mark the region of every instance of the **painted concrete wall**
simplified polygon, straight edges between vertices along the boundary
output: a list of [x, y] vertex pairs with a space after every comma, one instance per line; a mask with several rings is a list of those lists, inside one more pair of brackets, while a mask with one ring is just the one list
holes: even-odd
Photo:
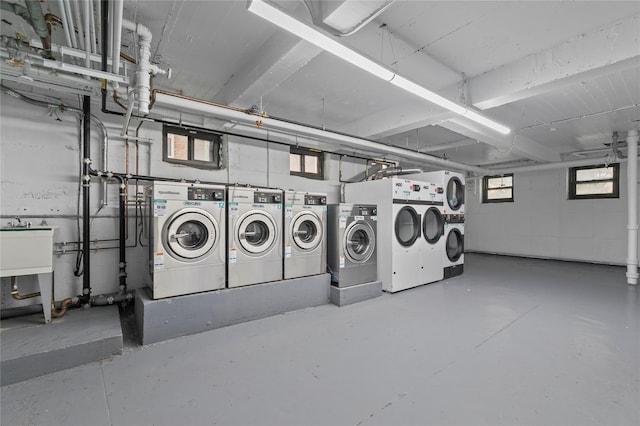
[[[5, 227], [16, 216], [32, 222], [34, 226], [44, 224], [58, 227], [54, 241], [58, 243], [67, 242], [64, 246], [56, 244], [55, 251], [67, 250], [54, 256], [56, 301], [81, 294], [83, 278], [74, 276], [73, 272], [76, 261], [76, 246], [70, 243], [78, 240], [77, 221], [81, 144], [77, 114], [69, 112], [53, 113], [46, 108], [31, 105], [2, 93], [0, 100], [0, 224]], [[327, 192], [329, 203], [339, 202], [339, 156], [328, 155], [325, 161], [325, 180], [314, 180], [289, 175], [289, 147], [230, 135], [226, 141], [227, 166], [224, 170], [208, 171], [162, 162], [162, 126], [155, 123], [144, 123], [138, 136], [150, 139], [152, 143], [139, 143], [136, 169], [136, 146], [132, 142], [129, 147], [129, 166], [127, 170], [124, 139], [118, 137], [122, 129], [121, 117], [94, 112], [107, 127], [109, 136], [109, 170], [169, 178], [260, 185], [305, 191]], [[91, 187], [91, 232], [92, 248], [100, 248], [91, 252], [91, 285], [93, 294], [110, 293], [118, 290], [118, 258], [117, 241], [106, 241], [118, 238], [118, 188], [116, 184], [108, 185], [107, 207], [100, 208], [102, 198], [100, 181], [95, 177]], [[131, 288], [142, 287], [147, 269], [147, 230], [141, 226], [142, 219], [140, 209], [136, 208], [135, 195], [148, 182], [141, 182], [137, 190], [134, 182], [130, 182], [128, 216], [127, 261], [128, 283]], [[2, 278], [0, 289], [0, 307], [12, 307], [38, 303], [40, 298], [18, 302], [10, 297], [9, 278]], [[93, 168], [100, 169], [102, 136], [97, 126], [92, 125], [92, 149]], [[344, 178], [348, 178], [362, 171], [365, 165], [363, 160], [345, 159], [342, 165]], [[35, 277], [18, 277], [21, 293], [37, 291]], [[99, 111], [99, 105], [93, 105], [93, 111]], [[132, 130], [139, 123], [133, 121]]]
[[514, 203], [481, 204], [482, 184], [480, 179], [468, 183], [466, 187], [466, 211], [465, 248], [469, 250], [505, 254], [624, 265], [627, 257], [627, 197], [626, 164], [622, 163], [620, 170], [620, 199], [567, 200], [568, 169], [561, 169], [538, 172], [519, 173], [514, 176]]

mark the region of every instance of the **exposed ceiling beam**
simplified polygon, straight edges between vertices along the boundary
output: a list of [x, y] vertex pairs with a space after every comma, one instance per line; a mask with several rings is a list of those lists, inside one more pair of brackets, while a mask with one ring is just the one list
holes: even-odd
[[516, 155], [533, 160], [544, 162], [556, 162], [561, 160], [561, 155], [554, 150], [538, 143], [527, 137], [516, 133], [508, 135], [500, 135], [493, 132], [489, 132], [482, 128], [462, 118], [454, 118], [439, 125], [453, 131], [481, 141], [500, 149], [507, 150]]
[[[473, 105], [480, 109], [487, 109], [518, 101], [558, 89], [567, 85], [630, 68], [640, 66], [640, 45], [639, 40], [640, 14], [619, 21], [610, 25], [572, 38], [551, 48], [525, 57], [468, 80]], [[443, 96], [455, 96], [459, 89], [455, 84], [442, 91]]]

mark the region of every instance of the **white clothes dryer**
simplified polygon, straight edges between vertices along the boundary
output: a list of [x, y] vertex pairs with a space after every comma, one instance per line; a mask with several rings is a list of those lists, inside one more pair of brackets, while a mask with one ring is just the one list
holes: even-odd
[[[395, 292], [442, 279], [442, 253], [427, 249], [422, 239], [423, 215], [426, 206], [436, 206], [435, 194], [430, 194], [428, 189], [423, 191], [423, 182], [396, 177], [392, 178], [354, 183], [345, 186], [345, 199], [349, 202], [378, 203], [378, 248], [380, 256], [378, 263], [378, 276], [386, 292]], [[438, 247], [442, 244], [438, 241]]]
[[327, 264], [332, 274], [332, 284], [340, 288], [377, 281], [378, 277], [377, 272], [377, 206], [360, 204], [336, 204], [328, 206], [327, 217]]
[[326, 243], [327, 195], [323, 193], [314, 193], [290, 191], [285, 191], [284, 198], [284, 278], [289, 279], [320, 274], [326, 272]]
[[407, 175], [406, 178], [415, 179], [433, 183], [440, 186], [444, 194], [444, 202], [443, 214], [465, 214], [465, 208], [464, 204], [465, 196], [465, 175], [460, 173], [445, 170], [440, 171], [426, 172], [422, 173]]
[[444, 228], [445, 236], [445, 253], [443, 258], [444, 278], [448, 278], [460, 275], [464, 272], [464, 215], [458, 214], [449, 214], [445, 216], [445, 224]]
[[282, 250], [283, 242], [282, 234], [283, 230], [283, 192], [279, 190], [236, 186], [230, 186], [227, 191], [228, 207], [228, 233], [227, 284], [230, 288], [262, 283], [279, 280], [283, 278]]
[[225, 212], [225, 186], [171, 182], [155, 182], [146, 188], [147, 203], [149, 210], [150, 239], [149, 246], [150, 258], [147, 282], [155, 299], [220, 289], [225, 287], [225, 237], [226, 233]]

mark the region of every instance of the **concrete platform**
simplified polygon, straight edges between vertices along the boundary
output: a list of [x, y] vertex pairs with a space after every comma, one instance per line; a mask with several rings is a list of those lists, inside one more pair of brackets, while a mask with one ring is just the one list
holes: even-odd
[[372, 281], [374, 282], [365, 283], [357, 285], [341, 288], [331, 285], [330, 298], [332, 304], [339, 306], [343, 306], [368, 300], [382, 295], [382, 281]]
[[136, 321], [142, 345], [154, 343], [177, 337], [201, 332], [305, 308], [328, 304], [329, 300], [330, 274], [322, 274], [313, 276], [242, 287], [187, 295], [163, 299], [153, 300], [148, 289], [144, 288], [136, 290], [135, 307]]
[[2, 386], [107, 358], [113, 355], [122, 353], [123, 345], [123, 336], [117, 306], [93, 307], [87, 310], [76, 309], [69, 311], [63, 318], [54, 318], [50, 324], [43, 324], [42, 314], [38, 314], [2, 320], [0, 334], [1, 342], [0, 353], [1, 357], [0, 374]]

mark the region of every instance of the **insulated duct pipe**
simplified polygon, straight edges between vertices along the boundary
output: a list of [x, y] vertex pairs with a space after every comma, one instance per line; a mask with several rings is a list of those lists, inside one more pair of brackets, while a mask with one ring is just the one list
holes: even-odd
[[448, 169], [477, 173], [486, 174], [487, 169], [455, 162], [421, 153], [407, 149], [385, 145], [369, 140], [277, 119], [249, 113], [239, 109], [210, 102], [167, 92], [155, 90], [154, 95], [154, 105], [161, 105], [171, 107], [178, 110], [192, 112], [258, 126], [265, 129], [279, 131], [289, 134], [303, 135], [321, 141], [331, 141], [344, 144], [351, 147], [377, 151]]
[[83, 256], [82, 260], [83, 264], [83, 289], [82, 294], [83, 304], [88, 307], [91, 294], [90, 281], [90, 204], [90, 185], [91, 181], [90, 170], [91, 161], [90, 156], [90, 125], [91, 117], [90, 102], [91, 98], [85, 95], [83, 98], [83, 239]]
[[628, 223], [627, 227], [628, 233], [628, 244], [627, 271], [626, 276], [628, 285], [638, 285], [638, 185], [638, 143], [639, 139], [638, 130], [630, 130], [627, 136], [627, 153], [630, 160], [627, 165], [628, 195]]

